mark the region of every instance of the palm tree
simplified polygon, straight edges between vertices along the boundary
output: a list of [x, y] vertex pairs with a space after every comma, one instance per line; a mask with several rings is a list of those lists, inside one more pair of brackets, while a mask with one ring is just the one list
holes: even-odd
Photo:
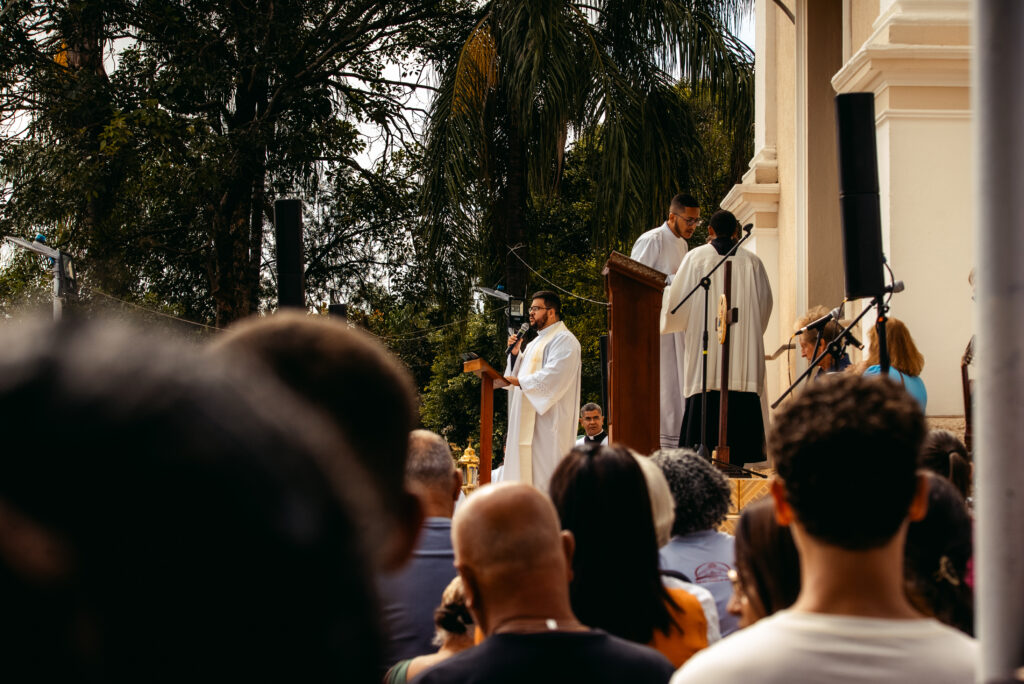
[[[752, 52], [729, 31], [750, 11], [752, 0], [492, 0], [481, 5], [457, 55], [436, 65], [441, 80], [429, 114], [424, 171], [422, 245], [435, 273], [485, 273], [484, 261], [504, 256], [506, 288], [517, 296], [525, 293], [527, 271], [516, 254], [528, 260], [530, 198], [557, 192], [566, 145], [584, 138], [601, 150], [594, 204], [598, 242], [605, 246], [631, 237], [654, 222], [667, 200], [687, 180], [676, 177], [682, 159], [699, 147], [685, 92], [708, 98], [729, 128], [752, 132], [753, 100]], [[447, 299], [461, 294], [448, 290]]]

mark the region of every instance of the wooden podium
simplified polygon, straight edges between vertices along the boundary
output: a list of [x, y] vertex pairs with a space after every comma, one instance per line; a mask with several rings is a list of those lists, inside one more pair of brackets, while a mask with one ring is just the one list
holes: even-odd
[[481, 379], [480, 445], [479, 460], [480, 458], [479, 481], [480, 485], [490, 483], [492, 463], [493, 410], [493, 393], [495, 389], [502, 388], [509, 384], [501, 373], [497, 371], [482, 358], [478, 358], [464, 362], [464, 372], [472, 372]]
[[602, 272], [605, 277], [610, 310], [607, 423], [610, 441], [630, 447], [643, 454], [650, 454], [660, 447], [660, 316], [666, 275], [616, 252], [611, 252]]

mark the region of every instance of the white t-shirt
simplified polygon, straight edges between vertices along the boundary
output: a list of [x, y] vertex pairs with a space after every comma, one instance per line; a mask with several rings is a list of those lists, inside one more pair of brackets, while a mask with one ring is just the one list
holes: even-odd
[[974, 682], [978, 648], [974, 639], [933, 619], [900, 620], [831, 615], [784, 610], [736, 632], [693, 656], [672, 678], [671, 684], [687, 684], [691, 682], [785, 684], [855, 684], [910, 684], [919, 682], [933, 684], [970, 684]]

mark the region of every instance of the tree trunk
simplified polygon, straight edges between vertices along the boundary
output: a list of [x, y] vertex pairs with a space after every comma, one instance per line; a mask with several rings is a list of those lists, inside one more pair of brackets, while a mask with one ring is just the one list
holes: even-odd
[[261, 124], [259, 119], [266, 105], [267, 76], [259, 71], [251, 71], [239, 76], [239, 87], [236, 93], [236, 108], [228, 123], [236, 141], [234, 162], [225, 181], [225, 190], [213, 221], [213, 260], [211, 292], [216, 308], [216, 326], [223, 327], [256, 311], [258, 305], [259, 273], [263, 236], [263, 202], [266, 168], [266, 147], [257, 131]]
[[[525, 144], [519, 129], [514, 123], [510, 122], [509, 129], [508, 174], [502, 205], [501, 219], [504, 223], [506, 247], [506, 287], [509, 294], [516, 297], [527, 297], [528, 273], [523, 261], [530, 262], [530, 252], [527, 231], [527, 217], [528, 197], [526, 173]], [[516, 248], [515, 254], [508, 250]], [[516, 258], [516, 253], [522, 260]]]

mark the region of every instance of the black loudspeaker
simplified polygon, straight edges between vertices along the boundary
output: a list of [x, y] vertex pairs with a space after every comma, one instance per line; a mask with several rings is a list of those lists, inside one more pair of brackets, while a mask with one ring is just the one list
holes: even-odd
[[881, 229], [874, 105], [874, 93], [850, 93], [836, 96], [836, 108], [841, 211], [846, 288], [846, 297], [852, 299], [877, 296], [884, 292], [883, 255]]
[[277, 251], [278, 295], [278, 307], [296, 307], [305, 308], [303, 254], [301, 216], [301, 201], [293, 199], [275, 200], [274, 209], [274, 217]]

